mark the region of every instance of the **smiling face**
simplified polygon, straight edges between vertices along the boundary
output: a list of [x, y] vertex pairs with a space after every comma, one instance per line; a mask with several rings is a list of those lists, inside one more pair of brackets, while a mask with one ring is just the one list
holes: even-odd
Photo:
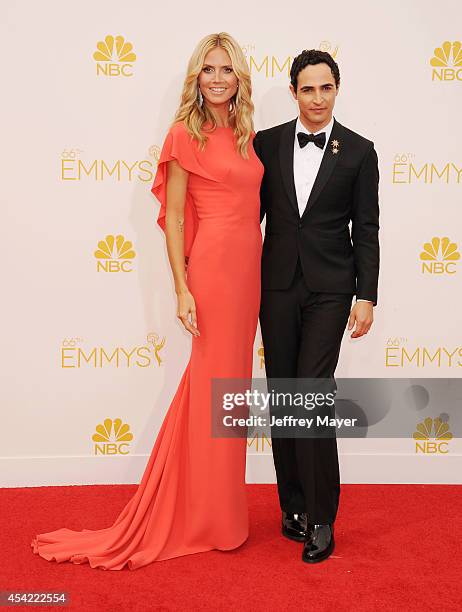
[[339, 89], [336, 85], [334, 77], [329, 66], [325, 63], [320, 63], [315, 65], [309, 65], [299, 72], [297, 76], [297, 91], [290, 85], [291, 92], [298, 104], [302, 123], [312, 132], [318, 131], [328, 124], [331, 119], [336, 97]]
[[204, 60], [204, 64], [198, 78], [198, 83], [205, 103], [211, 108], [224, 106], [228, 108], [230, 99], [237, 93], [238, 80], [233, 68], [229, 54], [222, 47], [218, 46], [208, 52]]

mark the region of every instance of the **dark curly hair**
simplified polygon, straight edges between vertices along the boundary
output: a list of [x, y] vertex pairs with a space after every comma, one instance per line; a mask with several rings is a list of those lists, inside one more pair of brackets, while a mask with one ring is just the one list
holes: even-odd
[[316, 65], [322, 63], [326, 63], [330, 68], [335, 81], [336, 87], [338, 87], [340, 83], [340, 74], [338, 65], [328, 52], [312, 49], [310, 50], [304, 50], [298, 55], [294, 59], [291, 67], [290, 74], [291, 83], [295, 91], [297, 91], [298, 81], [298, 75], [307, 65]]

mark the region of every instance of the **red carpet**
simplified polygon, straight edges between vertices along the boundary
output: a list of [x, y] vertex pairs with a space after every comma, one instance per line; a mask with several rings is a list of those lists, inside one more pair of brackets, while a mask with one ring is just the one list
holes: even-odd
[[[303, 545], [283, 538], [279, 530], [280, 515], [275, 485], [247, 485], [252, 531], [244, 546], [229, 552], [212, 551], [154, 563], [138, 570], [105, 571], [82, 565], [49, 562], [32, 553], [30, 542], [33, 535], [62, 527], [95, 529], [109, 526], [137, 486], [44, 487], [0, 490], [1, 530], [0, 590], [42, 591], [63, 590], [69, 593], [72, 602], [64, 609], [114, 612], [183, 610], [316, 611], [406, 611], [457, 610], [462, 609], [461, 566], [462, 499], [460, 486], [432, 485], [343, 485], [339, 515], [336, 524], [336, 550], [330, 560], [314, 565], [304, 564], [300, 558]], [[42, 606], [39, 610], [59, 610], [63, 607]], [[18, 610], [32, 609], [21, 606]]]

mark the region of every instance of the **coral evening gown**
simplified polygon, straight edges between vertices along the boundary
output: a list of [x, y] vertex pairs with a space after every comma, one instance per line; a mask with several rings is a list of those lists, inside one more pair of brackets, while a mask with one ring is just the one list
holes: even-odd
[[31, 544], [34, 552], [49, 561], [87, 563], [93, 568], [120, 571], [126, 564], [131, 571], [155, 561], [214, 549], [229, 550], [240, 546], [248, 537], [248, 512], [245, 486], [246, 438], [214, 438], [211, 434], [211, 381], [213, 377], [251, 378], [254, 342], [260, 303], [260, 264], [262, 240], [259, 216], [260, 207], [259, 192], [263, 169], [250, 141], [248, 148], [249, 159], [242, 158], [236, 148], [236, 139], [232, 128], [218, 127], [210, 134], [204, 151], [188, 135], [183, 123], [179, 122], [170, 128], [163, 146], [155, 179], [151, 190], [161, 203], [157, 222], [165, 231], [167, 161], [175, 159], [189, 172], [184, 225], [185, 255], [189, 256], [187, 282], [196, 304], [199, 337], [192, 337], [191, 356], [161, 427], [138, 489], [111, 526], [103, 529], [76, 531], [65, 528], [35, 536]]

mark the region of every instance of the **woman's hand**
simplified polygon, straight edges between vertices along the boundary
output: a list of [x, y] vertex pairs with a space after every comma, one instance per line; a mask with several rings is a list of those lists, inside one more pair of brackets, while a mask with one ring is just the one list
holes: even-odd
[[188, 290], [177, 294], [178, 308], [177, 316], [184, 326], [186, 330], [196, 337], [200, 336], [200, 332], [197, 328], [196, 307], [194, 298]]

